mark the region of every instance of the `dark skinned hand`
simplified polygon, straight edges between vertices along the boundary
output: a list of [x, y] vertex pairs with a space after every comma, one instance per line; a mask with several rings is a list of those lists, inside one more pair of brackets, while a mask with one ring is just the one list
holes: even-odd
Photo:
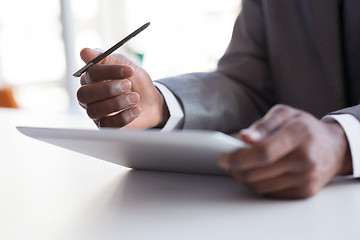
[[[86, 110], [88, 115], [95, 123], [99, 127], [131, 128], [144, 129], [163, 126], [169, 117], [169, 113], [163, 97], [154, 85], [150, 77], [146, 71], [123, 56], [118, 54], [112, 54], [99, 63], [91, 67], [82, 75], [80, 80], [82, 87], [78, 89], [77, 97], [80, 105]], [[81, 57], [86, 64], [102, 52], [92, 49], [86, 48], [80, 52]]]
[[327, 122], [319, 120], [307, 113], [284, 105], [276, 105], [264, 117], [240, 133], [241, 139], [250, 144], [250, 148], [241, 150], [222, 156], [218, 165], [223, 168], [235, 179], [241, 182], [251, 190], [258, 194], [278, 198], [306, 198], [314, 195], [336, 175], [350, 174], [352, 170], [351, 156], [346, 136], [341, 126], [336, 122]]

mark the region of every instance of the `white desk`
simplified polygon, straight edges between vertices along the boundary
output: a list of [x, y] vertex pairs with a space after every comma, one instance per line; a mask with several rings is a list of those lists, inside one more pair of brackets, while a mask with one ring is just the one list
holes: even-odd
[[52, 240], [63, 239], [89, 240], [96, 239], [137, 239], [152, 240], [173, 239], [262, 239], [315, 239], [319, 240], [360, 239], [360, 180], [343, 180], [332, 183], [311, 199], [299, 201], [284, 201], [259, 198], [245, 190], [240, 184], [226, 177], [135, 171], [130, 171], [122, 167], [75, 153], [25, 137], [16, 131], [15, 125], [29, 125], [63, 127], [76, 126], [94, 127], [90, 120], [63, 115], [59, 116], [37, 114], [0, 109], [0, 142], [1, 146], [0, 169], [0, 238], [5, 240], [22, 239]]

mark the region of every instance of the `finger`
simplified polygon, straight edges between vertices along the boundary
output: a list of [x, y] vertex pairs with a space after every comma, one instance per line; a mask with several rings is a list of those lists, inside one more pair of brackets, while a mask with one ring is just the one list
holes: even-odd
[[124, 79], [129, 78], [133, 75], [134, 71], [132, 67], [127, 65], [101, 65], [97, 64], [92, 66], [83, 74], [82, 75], [80, 79], [81, 85], [89, 84], [108, 80], [120, 79]]
[[90, 62], [92, 60], [96, 57], [100, 55], [101, 54], [103, 53], [99, 50], [97, 50], [89, 48], [85, 48], [81, 50], [80, 55], [81, 59], [86, 63]]
[[87, 106], [87, 105], [80, 102], [79, 103], [79, 104], [82, 108], [86, 110]]
[[285, 191], [291, 189], [299, 187], [304, 184], [307, 180], [306, 179], [301, 177], [301, 174], [286, 174], [279, 177], [265, 181], [258, 182], [249, 184], [248, 185], [253, 191], [259, 194], [265, 195], [269, 194], [273, 194], [281, 191]]
[[80, 103], [85, 104], [89, 104], [114, 97], [124, 93], [130, 91], [131, 87], [131, 82], [128, 80], [113, 80], [109, 81], [106, 81], [92, 84], [88, 84], [81, 87], [79, 89], [77, 93], [77, 98], [79, 102]]
[[88, 116], [92, 119], [100, 119], [110, 114], [111, 114], [122, 111], [137, 104], [140, 100], [140, 97], [138, 93], [134, 92], [130, 93], [128, 93], [117, 96], [103, 101], [97, 102], [87, 105], [87, 112]]
[[307, 119], [304, 119], [297, 117], [286, 122], [275, 132], [270, 136], [258, 144], [250, 148], [239, 151], [227, 156], [228, 166], [229, 168], [233, 168], [236, 171], [241, 171], [248, 170], [271, 165], [283, 158], [295, 150], [301, 145], [308, 135], [308, 124]]
[[114, 115], [107, 117], [103, 118], [99, 121], [98, 122], [98, 127], [115, 127], [119, 128], [123, 127], [127, 125], [137, 118], [140, 114], [142, 109], [138, 106], [134, 106], [133, 108], [127, 109]]
[[306, 188], [301, 186], [299, 187], [298, 187], [277, 192], [270, 194], [269, 193], [269, 197], [279, 198], [286, 199], [303, 199], [308, 198], [313, 196], [317, 193], [319, 189], [310, 187]]
[[288, 106], [282, 105], [279, 104], [270, 109], [268, 113], [261, 119], [257, 121], [253, 124], [247, 129], [242, 130], [240, 133], [243, 140], [251, 144], [255, 144], [259, 142], [265, 138], [278, 128], [282, 124], [289, 119], [297, 115], [300, 111]]
[[298, 159], [297, 158], [296, 154], [292, 153], [274, 164], [266, 167], [262, 167], [246, 171], [240, 171], [236, 172], [235, 169], [232, 173], [232, 177], [237, 180], [243, 182], [247, 182], [252, 183], [264, 181], [276, 178], [287, 173], [298, 173], [303, 171], [306, 167], [306, 162]]

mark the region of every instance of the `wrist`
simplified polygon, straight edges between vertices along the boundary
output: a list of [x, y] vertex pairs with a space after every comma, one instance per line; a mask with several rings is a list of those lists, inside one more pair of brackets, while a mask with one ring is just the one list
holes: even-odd
[[334, 135], [337, 140], [338, 145], [340, 150], [339, 157], [339, 161], [340, 165], [339, 166], [339, 170], [337, 171], [337, 175], [347, 175], [352, 174], [353, 170], [352, 160], [351, 155], [350, 147], [345, 133], [343, 128], [342, 127], [339, 123], [335, 121], [330, 121], [332, 122], [327, 122], [327, 123]]
[[339, 172], [339, 175], [348, 175], [353, 174], [353, 167], [351, 155], [349, 147], [348, 146], [346, 153], [345, 159], [344, 159], [342, 167]]
[[167, 122], [170, 117], [170, 113], [167, 105], [163, 95], [158, 91], [160, 96], [159, 97], [159, 105], [158, 103], [159, 108], [158, 113], [159, 111], [159, 119], [158, 124], [154, 127], [157, 128], [163, 128]]

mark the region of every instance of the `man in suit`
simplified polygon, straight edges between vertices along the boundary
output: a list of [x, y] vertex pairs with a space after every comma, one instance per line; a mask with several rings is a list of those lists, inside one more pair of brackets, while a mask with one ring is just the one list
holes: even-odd
[[[240, 137], [253, 147], [223, 156], [218, 162], [231, 176], [255, 192], [264, 195], [283, 198], [302, 198], [314, 195], [336, 175], [350, 175], [359, 176], [358, 163], [359, 158], [360, 114], [359, 97], [360, 83], [356, 78], [360, 63], [360, 36], [356, 27], [360, 19], [360, 5], [358, 0], [242, 0], [243, 8], [235, 24], [232, 39], [224, 55], [220, 60], [216, 71], [205, 73], [194, 73], [159, 80], [155, 82], [156, 87], [145, 70], [119, 55], [111, 55], [100, 64], [92, 66], [81, 78], [82, 87], [78, 90], [78, 100], [99, 127], [142, 128], [165, 127], [191, 129], [210, 129], [231, 133], [241, 130]], [[84, 61], [88, 62], [100, 53], [91, 49], [82, 49], [81, 56]]]

